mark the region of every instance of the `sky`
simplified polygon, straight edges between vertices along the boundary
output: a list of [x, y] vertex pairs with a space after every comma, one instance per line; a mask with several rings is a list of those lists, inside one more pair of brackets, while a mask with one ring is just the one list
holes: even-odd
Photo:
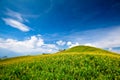
[[44, 53], [53, 53], [59, 51], [57, 50], [66, 49], [75, 46], [80, 45], [91, 46], [109, 50], [111, 51], [120, 53], [120, 1], [118, 0], [65, 0], [13, 0], [15, 1], [7, 0], [0, 0], [0, 57], [7, 56], [11, 57], [9, 56], [30, 55], [34, 55]]

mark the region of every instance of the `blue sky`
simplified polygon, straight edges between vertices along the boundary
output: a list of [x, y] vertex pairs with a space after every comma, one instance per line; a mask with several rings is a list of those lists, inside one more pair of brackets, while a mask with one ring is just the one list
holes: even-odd
[[0, 56], [10, 56], [23, 55], [45, 53], [49, 52], [50, 53], [58, 51], [60, 49], [68, 48], [73, 46], [80, 45], [86, 45], [93, 46], [105, 49], [108, 49], [112, 51], [119, 52], [120, 54], [120, 35], [119, 37], [120, 31], [120, 1], [118, 0], [66, 0], [17, 0], [13, 1], [7, 0], [0, 0], [0, 52], [1, 50]]

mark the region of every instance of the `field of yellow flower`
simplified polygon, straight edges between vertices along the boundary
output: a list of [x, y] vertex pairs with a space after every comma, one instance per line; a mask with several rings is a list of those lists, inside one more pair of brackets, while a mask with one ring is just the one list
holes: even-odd
[[27, 56], [12, 58], [7, 59], [3, 60], [0, 61], [0, 80], [120, 80], [120, 55], [115, 53], [114, 53], [99, 49], [90, 47], [78, 46], [64, 51], [63, 51], [53, 54], [42, 55], [34, 56]]

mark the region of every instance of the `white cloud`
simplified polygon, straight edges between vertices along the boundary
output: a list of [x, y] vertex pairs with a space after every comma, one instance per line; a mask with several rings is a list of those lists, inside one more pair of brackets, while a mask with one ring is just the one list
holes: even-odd
[[22, 14], [19, 13], [11, 10], [9, 9], [7, 9], [7, 12], [5, 14], [11, 18], [13, 18], [21, 22], [25, 21], [27, 20], [22, 17]]
[[55, 43], [60, 46], [63, 46], [67, 43], [64, 41], [60, 40]]
[[24, 24], [16, 20], [8, 18], [3, 18], [3, 22], [4, 20], [6, 24], [14, 28], [16, 28], [24, 32], [26, 32], [30, 30], [30, 28]]
[[69, 41], [68, 40], [67, 45], [69, 48], [76, 46], [77, 46], [81, 45], [77, 42], [73, 43]]
[[68, 41], [67, 44], [68, 46], [72, 45], [72, 42]]
[[58, 49], [56, 45], [52, 44], [45, 44], [43, 38], [42, 40], [41, 36], [37, 36], [39, 35], [35, 36], [32, 36], [28, 39], [21, 41], [16, 40], [12, 39], [4, 39], [0, 38], [0, 48], [8, 49], [8, 50], [18, 53], [26, 54], [33, 53], [33, 54], [36, 53], [49, 53], [56, 52]]
[[110, 31], [109, 32], [105, 31], [109, 34], [105, 34], [105, 36], [103, 37], [101, 37], [101, 39], [93, 43], [95, 46], [103, 48], [109, 48], [116, 47], [120, 47], [120, 35], [119, 37], [120, 31], [120, 27], [119, 26], [115, 28], [114, 28]]
[[[72, 47], [70, 46], [73, 45], [73, 43], [75, 44], [77, 42], [81, 44], [81, 45], [90, 46], [102, 48], [106, 48], [104, 49], [109, 48], [120, 47], [120, 26], [115, 26], [111, 27], [105, 28], [96, 29], [85, 31], [79, 32], [75, 32], [68, 35], [64, 36], [63, 40], [70, 41], [66, 43], [68, 47]], [[116, 51], [114, 50], [112, 49], [112, 51]]]
[[75, 32], [67, 36], [67, 39], [72, 42], [76, 42], [80, 43], [84, 45], [94, 46], [102, 48], [118, 47], [120, 47], [120, 26], [114, 26], [112, 27], [104, 28], [96, 29], [85, 31], [79, 32]]
[[30, 29], [26, 24], [25, 26], [24, 22], [28, 22], [29, 21], [21, 16], [23, 15], [19, 13], [11, 10], [9, 9], [7, 9], [7, 11], [5, 13], [7, 17], [8, 18], [2, 18], [3, 21], [8, 25], [12, 27], [20, 30], [24, 32], [26, 32], [30, 31]]
[[81, 45], [77, 42], [75, 43], [73, 43], [70, 47], [78, 46]]
[[114, 49], [110, 48], [107, 50], [111, 51]]

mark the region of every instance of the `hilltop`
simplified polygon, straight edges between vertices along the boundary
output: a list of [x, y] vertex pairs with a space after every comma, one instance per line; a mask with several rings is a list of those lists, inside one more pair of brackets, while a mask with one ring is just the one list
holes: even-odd
[[109, 52], [107, 51], [99, 48], [88, 46], [77, 46], [70, 48], [65, 51], [67, 52]]
[[71, 48], [58, 52], [59, 53], [75, 53], [84, 54], [82, 53], [87, 54], [96, 54], [101, 55], [99, 54], [105, 55], [110, 54], [119, 55], [119, 54], [114, 52], [110, 52], [110, 51], [99, 48], [88, 46], [76, 46]]
[[34, 56], [27, 56], [12, 58], [7, 59], [3, 60], [0, 61], [0, 80], [6, 80], [4, 79], [13, 80], [27, 80], [31, 79], [36, 80], [74, 80], [96, 80], [120, 80], [120, 55], [115, 53], [97, 48], [93, 47], [85, 46], [78, 46], [53, 54], [42, 55]]

